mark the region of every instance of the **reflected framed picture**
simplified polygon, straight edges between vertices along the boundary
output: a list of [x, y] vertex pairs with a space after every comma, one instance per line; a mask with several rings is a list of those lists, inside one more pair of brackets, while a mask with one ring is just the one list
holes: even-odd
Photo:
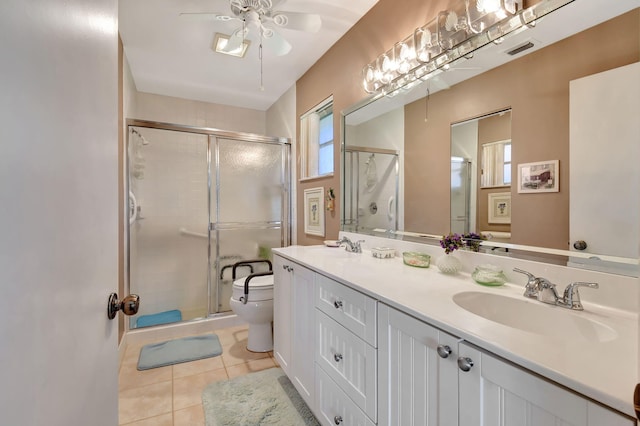
[[323, 187], [304, 189], [304, 229], [306, 234], [321, 236], [325, 236], [324, 205], [324, 189]]
[[532, 193], [559, 192], [559, 159], [539, 162], [518, 164], [518, 193]]
[[511, 224], [511, 192], [501, 192], [499, 193], [492, 193], [488, 194], [488, 222], [498, 224]]

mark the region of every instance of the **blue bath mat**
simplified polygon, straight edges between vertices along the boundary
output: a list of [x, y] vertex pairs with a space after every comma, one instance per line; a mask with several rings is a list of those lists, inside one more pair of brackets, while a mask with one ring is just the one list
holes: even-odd
[[137, 369], [144, 370], [197, 360], [217, 356], [222, 354], [222, 349], [217, 335], [213, 334], [194, 336], [177, 339], [159, 343], [150, 344], [145, 346], [141, 349]]
[[144, 327], [156, 325], [166, 324], [176, 322], [180, 322], [182, 319], [181, 311], [177, 310], [171, 310], [169, 311], [161, 312], [147, 315], [143, 315], [137, 318], [136, 323], [136, 327]]

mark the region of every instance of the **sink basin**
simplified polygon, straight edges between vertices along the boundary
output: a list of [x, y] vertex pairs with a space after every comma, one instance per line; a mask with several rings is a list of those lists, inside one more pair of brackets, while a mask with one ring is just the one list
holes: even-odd
[[561, 307], [543, 304], [541, 302], [518, 299], [497, 294], [471, 291], [454, 294], [453, 301], [460, 307], [474, 314], [494, 322], [523, 331], [569, 341], [578, 338], [590, 341], [604, 342], [614, 340], [617, 336], [616, 331], [606, 325], [588, 318], [581, 316], [582, 312], [573, 312]]

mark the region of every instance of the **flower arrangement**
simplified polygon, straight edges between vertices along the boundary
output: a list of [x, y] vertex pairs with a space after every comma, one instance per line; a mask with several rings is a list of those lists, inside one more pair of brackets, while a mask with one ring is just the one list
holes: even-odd
[[486, 240], [485, 235], [474, 233], [468, 233], [460, 234], [455, 233], [444, 236], [440, 241], [441, 247], [445, 249], [445, 254], [449, 254], [454, 251], [461, 248], [466, 248], [475, 252], [479, 251], [479, 247], [482, 240]]

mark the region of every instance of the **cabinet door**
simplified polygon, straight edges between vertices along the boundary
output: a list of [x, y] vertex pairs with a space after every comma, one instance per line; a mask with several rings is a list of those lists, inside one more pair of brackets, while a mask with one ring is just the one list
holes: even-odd
[[503, 361], [462, 342], [459, 349], [461, 357], [470, 359], [473, 364], [468, 371], [459, 371], [459, 386], [460, 426], [536, 426], [559, 425], [588, 426], [605, 425], [609, 426], [620, 425], [632, 426], [634, 422], [619, 414], [602, 408], [582, 397], [540, 377]]
[[276, 255], [273, 260], [274, 267], [274, 356], [276, 360], [285, 373], [290, 376], [291, 372], [292, 322], [292, 289], [291, 287], [292, 275], [289, 270], [290, 266], [290, 262], [285, 261], [282, 257]]
[[293, 375], [290, 377], [295, 386], [310, 407], [313, 407], [314, 373], [315, 326], [314, 289], [314, 272], [295, 263], [290, 263], [292, 279], [291, 285], [293, 298], [291, 302], [292, 312], [292, 339], [291, 350]]
[[[379, 425], [406, 425], [457, 426], [457, 383], [456, 351], [457, 339], [395, 309], [379, 303], [378, 344], [379, 410], [378, 417]], [[451, 352], [445, 359], [438, 355], [437, 349], [440, 344], [449, 346]]]

